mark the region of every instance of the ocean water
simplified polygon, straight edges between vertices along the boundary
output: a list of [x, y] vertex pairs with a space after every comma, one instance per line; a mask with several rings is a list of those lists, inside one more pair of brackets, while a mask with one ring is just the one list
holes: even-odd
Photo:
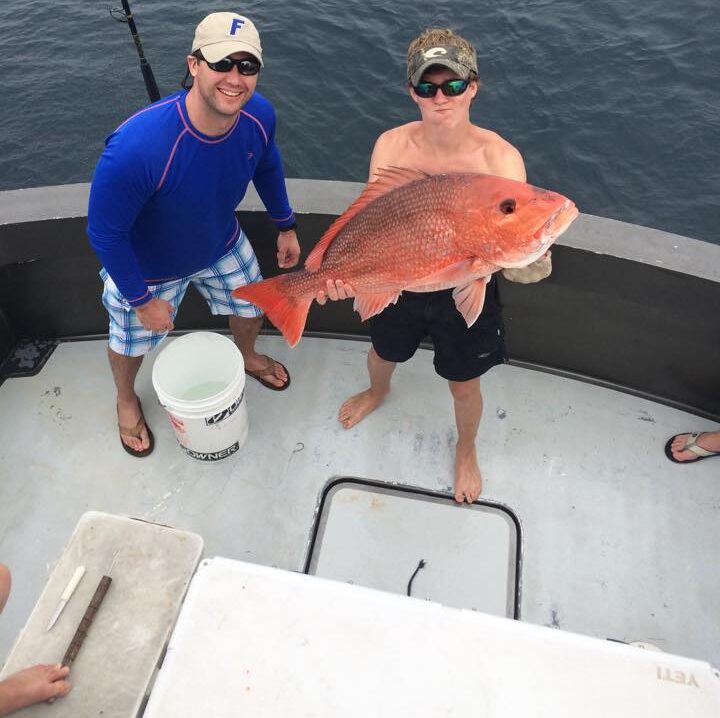
[[[266, 63], [259, 86], [279, 112], [278, 138], [289, 177], [365, 181], [369, 156], [376, 137], [385, 129], [417, 118], [405, 87], [404, 61], [407, 44], [426, 26], [451, 26], [476, 44], [483, 88], [473, 106], [473, 121], [498, 132], [522, 150], [531, 182], [573, 197], [581, 211], [649, 226], [720, 244], [720, 4], [715, 0], [688, 0], [682, 4], [659, 0], [527, 0], [523, 2], [462, 0], [407, 1], [341, 0], [243, 3], [133, 0], [131, 4], [145, 50], [163, 95], [177, 89], [195, 25], [208, 11], [234, 9], [250, 16], [260, 28]], [[0, 117], [0, 190], [89, 181], [106, 134], [147, 100], [129, 29], [108, 15], [114, 0], [4, 0], [0, 7], [0, 47], [3, 59], [3, 108]]]

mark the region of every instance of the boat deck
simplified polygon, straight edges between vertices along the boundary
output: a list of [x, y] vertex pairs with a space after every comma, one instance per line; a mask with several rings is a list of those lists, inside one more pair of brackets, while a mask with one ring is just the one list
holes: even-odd
[[[0, 621], [0, 662], [6, 657], [81, 515], [89, 509], [142, 518], [201, 534], [205, 541], [205, 554], [302, 571], [320, 493], [333, 476], [351, 476], [450, 492], [455, 434], [451, 400], [445, 383], [434, 374], [431, 352], [423, 350], [397, 371], [387, 403], [356, 427], [346, 432], [335, 419], [341, 400], [366, 386], [366, 342], [307, 337], [292, 351], [276, 336], [262, 336], [259, 348], [286, 363], [294, 379], [287, 392], [270, 392], [251, 379], [246, 386], [250, 431], [246, 446], [230, 458], [209, 465], [187, 457], [178, 446], [164, 410], [157, 402], [151, 383], [152, 356], [142, 367], [137, 388], [158, 444], [152, 456], [136, 460], [120, 449], [104, 341], [61, 342], [37, 376], [7, 379], [0, 387], [0, 558], [14, 573], [13, 593]], [[665, 651], [720, 664], [720, 623], [716, 620], [720, 567], [706, 556], [720, 541], [720, 460], [689, 466], [672, 465], [663, 455], [664, 442], [674, 433], [713, 427], [693, 415], [603, 387], [506, 364], [495, 368], [483, 378], [485, 411], [477, 442], [485, 486], [482, 498], [508, 506], [519, 518], [523, 535], [521, 620], [603, 638], [650, 642]]]

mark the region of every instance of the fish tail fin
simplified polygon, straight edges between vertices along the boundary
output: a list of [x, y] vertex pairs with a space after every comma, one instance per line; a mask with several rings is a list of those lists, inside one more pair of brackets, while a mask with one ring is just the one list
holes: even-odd
[[281, 275], [239, 287], [231, 292], [234, 296], [250, 302], [261, 308], [274, 326], [282, 333], [289, 346], [293, 347], [297, 345], [302, 335], [313, 296], [308, 297], [293, 295], [291, 287], [287, 283], [287, 275]]

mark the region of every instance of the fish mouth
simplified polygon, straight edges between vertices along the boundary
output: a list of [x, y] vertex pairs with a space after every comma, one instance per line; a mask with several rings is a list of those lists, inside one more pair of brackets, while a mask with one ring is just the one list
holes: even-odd
[[541, 258], [546, 253], [548, 249], [580, 214], [572, 200], [566, 199], [564, 203], [554, 212], [547, 219], [532, 235], [536, 249], [514, 262], [497, 263], [504, 268], [522, 268]]
[[576, 218], [579, 213], [574, 203], [570, 200], [566, 199], [562, 206], [555, 211], [533, 235], [535, 239], [539, 240], [541, 244], [545, 249], [557, 239], [569, 226]]
[[579, 211], [574, 203], [570, 200], [566, 200], [562, 207], [556, 212], [553, 218], [553, 222], [548, 230], [552, 233], [552, 241], [555, 241], [561, 234], [565, 232], [570, 225], [579, 215]]

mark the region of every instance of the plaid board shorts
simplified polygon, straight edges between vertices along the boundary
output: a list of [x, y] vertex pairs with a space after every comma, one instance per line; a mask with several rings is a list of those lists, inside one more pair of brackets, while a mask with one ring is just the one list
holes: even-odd
[[[213, 315], [233, 315], [251, 318], [263, 315], [262, 311], [254, 305], [243, 300], [234, 298], [231, 292], [236, 287], [258, 281], [262, 278], [255, 254], [247, 237], [242, 231], [234, 247], [210, 267], [187, 277], [153, 285], [149, 285], [148, 289], [154, 298], [164, 299], [174, 306], [173, 319], [191, 281], [207, 302]], [[103, 267], [100, 273], [104, 286], [102, 301], [109, 314], [109, 347], [117, 353], [126, 356], [142, 356], [151, 351], [167, 336], [167, 332], [155, 332], [144, 329], [133, 308], [119, 292], [114, 282]]]

